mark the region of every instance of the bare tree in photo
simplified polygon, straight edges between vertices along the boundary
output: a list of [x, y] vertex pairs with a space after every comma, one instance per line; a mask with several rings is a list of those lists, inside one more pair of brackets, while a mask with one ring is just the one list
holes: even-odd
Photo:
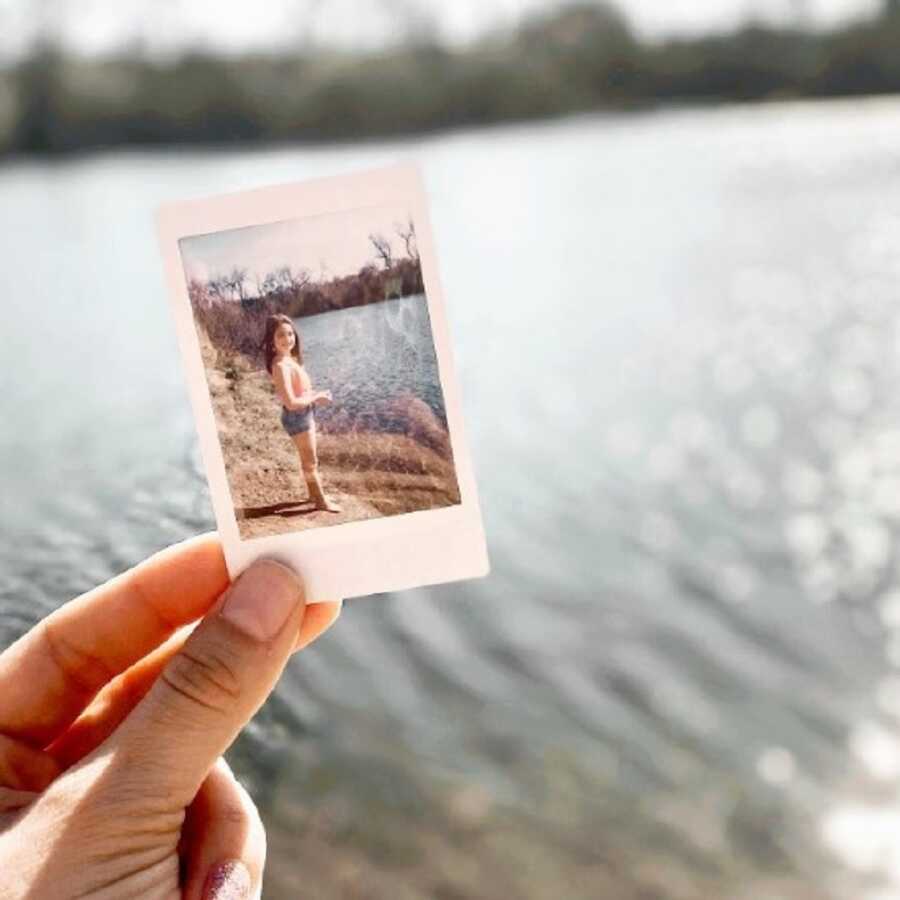
[[209, 294], [213, 297], [221, 301], [229, 301], [231, 297], [230, 281], [224, 276], [217, 275], [210, 278], [207, 285]]
[[254, 273], [254, 281], [257, 297], [261, 299], [266, 295], [265, 287], [266, 279], [260, 277], [259, 273]]
[[[213, 271], [205, 281], [195, 286], [191, 301], [210, 321], [209, 331], [220, 337], [227, 332], [226, 342], [232, 349], [251, 345], [250, 332], [236, 321], [240, 314], [253, 320], [253, 330], [263, 327], [256, 319], [276, 312], [295, 318], [401, 298], [425, 293], [415, 222], [408, 211], [396, 219], [384, 221], [384, 228], [368, 232], [368, 242], [372, 249], [365, 264], [355, 273], [333, 273], [325, 256], [319, 257], [318, 266], [303, 267], [276, 260], [267, 268], [239, 264], [247, 260], [232, 259], [223, 270]], [[212, 323], [212, 308], [222, 316], [227, 328]]]
[[247, 270], [236, 267], [234, 267], [228, 277], [227, 282], [233, 294], [243, 303], [247, 300], [246, 292]]
[[302, 268], [295, 272], [288, 266], [286, 266], [279, 270], [279, 275], [285, 287], [295, 294], [297, 294], [308, 285], [311, 279], [311, 274], [307, 269]]
[[394, 265], [393, 252], [389, 240], [379, 233], [371, 233], [368, 238], [372, 244], [378, 258], [380, 258], [384, 264], [385, 269], [389, 269]]
[[270, 272], [262, 279], [261, 288], [262, 295], [267, 297], [278, 296], [281, 290], [281, 283], [277, 273]]
[[410, 216], [406, 225], [399, 224], [395, 225], [396, 232], [403, 242], [406, 252], [407, 257], [415, 263], [419, 263], [419, 255], [414, 222]]

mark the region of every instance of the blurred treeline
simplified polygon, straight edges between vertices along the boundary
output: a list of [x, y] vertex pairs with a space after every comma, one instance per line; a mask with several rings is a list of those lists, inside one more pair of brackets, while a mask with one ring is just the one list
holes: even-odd
[[44, 42], [24, 61], [0, 72], [0, 152], [63, 152], [105, 145], [220, 142], [293, 139], [318, 140], [386, 135], [461, 125], [543, 117], [599, 108], [627, 108], [667, 101], [743, 100], [782, 96], [830, 96], [900, 91], [900, 0], [885, 0], [880, 14], [828, 31], [749, 24], [732, 33], [655, 43], [638, 41], [624, 16], [608, 3], [580, 3], [532, 18], [513, 31], [492, 34], [465, 48], [449, 48], [426, 36], [389, 52], [353, 53], [321, 49], [234, 58], [195, 53], [165, 64], [136, 54], [104, 59], [73, 58]]

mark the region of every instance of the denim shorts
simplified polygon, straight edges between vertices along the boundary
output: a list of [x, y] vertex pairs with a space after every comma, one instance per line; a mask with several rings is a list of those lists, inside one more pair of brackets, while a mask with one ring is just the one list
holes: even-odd
[[310, 406], [305, 409], [292, 411], [285, 408], [282, 409], [281, 420], [283, 427], [289, 435], [293, 435], [309, 431], [314, 421], [313, 414], [313, 408]]

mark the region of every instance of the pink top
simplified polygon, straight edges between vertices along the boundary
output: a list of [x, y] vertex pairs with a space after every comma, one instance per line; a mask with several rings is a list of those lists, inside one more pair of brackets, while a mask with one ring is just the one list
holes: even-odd
[[[311, 380], [304, 367], [299, 364], [294, 358], [290, 357], [287, 359], [291, 382], [291, 387], [295, 396], [299, 397], [311, 391], [312, 387]], [[283, 405], [287, 406], [286, 401], [287, 398], [280, 393]], [[283, 364], [284, 360], [280, 362]]]

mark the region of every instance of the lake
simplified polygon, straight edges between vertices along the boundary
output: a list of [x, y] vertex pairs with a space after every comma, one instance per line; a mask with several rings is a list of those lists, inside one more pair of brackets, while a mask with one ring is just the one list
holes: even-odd
[[214, 152], [147, 151], [0, 167], [2, 328], [7, 389], [1, 395], [0, 631], [6, 643], [54, 607], [163, 546], [213, 525], [155, 243], [152, 210], [163, 201], [335, 173], [412, 156], [423, 161], [466, 418], [493, 564], [489, 579], [351, 601], [334, 631], [291, 663], [276, 694], [231, 754], [263, 810], [271, 840], [267, 898], [319, 897], [564, 898], [828, 898], [878, 900], [900, 897], [900, 554], [900, 407], [897, 388], [900, 341], [900, 100], [888, 99], [607, 115], [353, 146]]
[[380, 430], [405, 431], [405, 420], [392, 420], [386, 409], [397, 398], [406, 395], [422, 399], [445, 428], [447, 421], [426, 297], [421, 294], [294, 319], [302, 343], [305, 363], [316, 390], [331, 390], [334, 403], [316, 410], [316, 419], [326, 427], [334, 415], [345, 415], [362, 427], [373, 424]]

